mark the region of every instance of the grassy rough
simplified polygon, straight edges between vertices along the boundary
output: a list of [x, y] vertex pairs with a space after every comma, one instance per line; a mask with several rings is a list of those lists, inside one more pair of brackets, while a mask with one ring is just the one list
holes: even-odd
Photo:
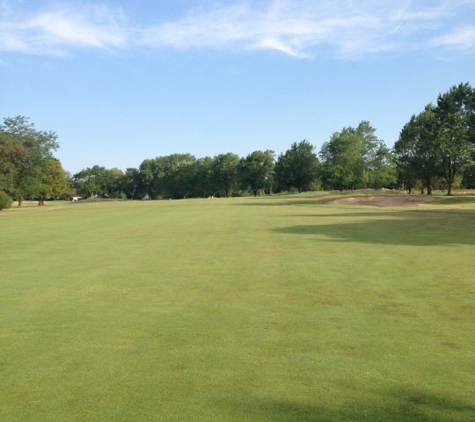
[[441, 199], [417, 208], [379, 208], [330, 204], [328, 195], [200, 200], [97, 203], [63, 203], [10, 209], [0, 214], [0, 421], [268, 421], [287, 422], [319, 421], [458, 422], [475, 420], [475, 332], [473, 258], [475, 251], [475, 203], [468, 198]]

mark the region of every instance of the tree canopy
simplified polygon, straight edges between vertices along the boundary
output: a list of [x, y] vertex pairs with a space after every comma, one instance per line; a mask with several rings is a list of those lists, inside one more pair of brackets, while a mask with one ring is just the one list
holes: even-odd
[[259, 191], [272, 190], [272, 186], [274, 174], [274, 151], [269, 150], [263, 151], [258, 150], [251, 153], [245, 157], [241, 158], [238, 164], [238, 172], [242, 189], [251, 189], [256, 197]]
[[308, 140], [304, 140], [298, 143], [294, 142], [288, 150], [284, 153], [279, 155], [275, 167], [276, 180], [279, 184], [279, 188], [284, 189], [296, 188], [300, 194], [303, 190], [312, 187], [312, 184], [318, 179], [319, 173], [319, 163], [317, 155], [314, 152], [315, 148]]
[[382, 140], [378, 139], [375, 134], [375, 129], [366, 121], [362, 121], [356, 128], [348, 127], [339, 132], [334, 133], [328, 142], [324, 143], [320, 151], [322, 184], [325, 188], [342, 190], [371, 187], [389, 187], [395, 183], [395, 170], [392, 164], [389, 151]]
[[450, 195], [455, 178], [474, 155], [475, 133], [475, 91], [471, 86], [466, 83], [451, 88], [447, 93], [439, 95], [435, 112], [438, 124], [437, 145], [439, 164], [439, 175], [444, 178], [447, 184], [447, 194]]
[[464, 169], [469, 165], [475, 154], [475, 91], [469, 84], [461, 84], [451, 88], [447, 93], [438, 95], [437, 105], [428, 104], [421, 113], [412, 116], [410, 120], [403, 128], [393, 150], [393, 154], [402, 178], [410, 189], [417, 180], [422, 180], [427, 188], [427, 193], [431, 195], [433, 179], [438, 178], [444, 179], [447, 189], [447, 194], [450, 195], [457, 176], [461, 175]]
[[[21, 205], [23, 198], [29, 195], [40, 199], [40, 206], [43, 202], [45, 197], [48, 193], [59, 192], [58, 189], [46, 189], [46, 184], [54, 179], [57, 188], [59, 174], [52, 178], [52, 173], [57, 172], [58, 162], [53, 162], [53, 153], [59, 146], [56, 133], [51, 131], [39, 131], [35, 129], [34, 124], [29, 122], [29, 118], [22, 116], [18, 116], [11, 118], [5, 118], [3, 123], [0, 127], [0, 148], [2, 153], [0, 157], [0, 177], [1, 189], [18, 199], [18, 204]], [[67, 183], [61, 183], [64, 187]]]

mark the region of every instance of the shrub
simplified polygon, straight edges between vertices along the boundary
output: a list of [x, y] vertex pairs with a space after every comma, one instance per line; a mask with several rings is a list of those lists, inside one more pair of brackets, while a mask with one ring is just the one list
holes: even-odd
[[0, 210], [10, 208], [12, 204], [12, 201], [9, 195], [8, 195], [4, 192], [0, 191]]

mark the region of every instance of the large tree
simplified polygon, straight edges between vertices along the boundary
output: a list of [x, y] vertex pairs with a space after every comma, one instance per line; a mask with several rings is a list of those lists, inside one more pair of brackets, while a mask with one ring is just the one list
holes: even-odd
[[102, 166], [96, 165], [92, 167], [84, 169], [72, 176], [71, 184], [78, 194], [85, 197], [100, 196], [117, 198], [126, 195], [128, 187], [129, 177], [123, 171], [117, 168], [108, 169]]
[[385, 146], [381, 146], [378, 150], [375, 158], [370, 165], [369, 172], [369, 185], [373, 188], [383, 188], [385, 187], [392, 188], [397, 186], [398, 177], [397, 168], [392, 156], [391, 151]]
[[145, 193], [143, 192], [140, 174], [139, 170], [135, 168], [127, 168], [122, 178], [122, 182], [121, 186], [124, 193], [127, 198], [132, 199], [142, 198]]
[[475, 91], [469, 84], [461, 84], [451, 88], [447, 93], [438, 95], [437, 106], [429, 105], [419, 115], [413, 115], [410, 120], [403, 128], [399, 138], [394, 147], [393, 153], [399, 170], [409, 187], [418, 179], [422, 180], [427, 188], [427, 193], [431, 193], [433, 179], [438, 178], [445, 180], [448, 195], [450, 195], [457, 176], [462, 174], [466, 166], [470, 164], [475, 154]]
[[196, 158], [190, 154], [173, 154], [167, 157], [168, 161], [168, 167], [165, 178], [166, 192], [165, 196], [171, 198], [186, 198], [192, 196], [195, 189], [195, 166]]
[[343, 190], [348, 189], [355, 189], [362, 180], [364, 167], [362, 151], [362, 138], [351, 128], [346, 128], [341, 131], [333, 134], [329, 142], [324, 143], [320, 151], [320, 156], [322, 164], [322, 180], [326, 188]]
[[18, 174], [22, 165], [27, 161], [28, 157], [25, 148], [20, 143], [15, 141], [13, 137], [9, 134], [0, 132], [0, 191], [3, 191], [7, 193], [12, 197], [16, 196], [16, 183], [18, 179]]
[[121, 169], [117, 168], [112, 168], [108, 170], [108, 191], [107, 196], [114, 198], [120, 198], [125, 197], [125, 173]]
[[139, 165], [140, 183], [146, 196], [147, 194], [150, 198], [155, 199], [159, 198], [165, 192], [164, 179], [166, 168], [163, 157], [159, 157], [152, 159], [146, 159]]
[[38, 204], [43, 206], [45, 200], [50, 197], [56, 197], [70, 195], [71, 189], [69, 185], [69, 181], [63, 168], [59, 160], [52, 157], [47, 159], [46, 159], [43, 165], [42, 176], [38, 181], [38, 184], [36, 188], [38, 199]]
[[18, 116], [11, 118], [5, 118], [3, 125], [0, 125], [0, 134], [4, 139], [8, 138], [10, 143], [15, 144], [18, 154], [21, 150], [21, 159], [15, 163], [14, 180], [13, 182], [12, 193], [18, 200], [18, 205], [21, 206], [22, 201], [25, 196], [39, 196], [38, 188], [45, 177], [45, 174], [48, 170], [47, 162], [52, 158], [53, 151], [59, 147], [56, 133], [49, 131], [39, 131], [35, 129], [34, 124], [29, 121], [29, 118], [22, 116]]
[[237, 169], [239, 161], [239, 157], [233, 153], [227, 153], [225, 154], [221, 154], [214, 157], [212, 167], [214, 183], [221, 196], [228, 197], [231, 190], [235, 188], [237, 181]]
[[110, 173], [104, 166], [95, 165], [92, 167], [84, 169], [72, 176], [71, 184], [78, 194], [84, 197], [91, 197], [97, 195], [109, 194], [109, 189]]
[[450, 195], [456, 176], [461, 173], [464, 167], [470, 160], [473, 156], [475, 143], [475, 90], [467, 83], [452, 87], [447, 93], [438, 95], [437, 105], [435, 112], [439, 123], [438, 144], [438, 148], [440, 163], [440, 176], [444, 178], [448, 186], [447, 195]]
[[417, 180], [421, 180], [426, 188], [429, 196], [432, 192], [432, 182], [434, 178], [438, 176], [440, 151], [438, 141], [439, 123], [435, 112], [435, 108], [432, 104], [428, 104], [422, 112], [417, 115], [413, 115], [410, 120], [402, 129], [399, 138], [394, 144], [393, 155], [395, 161], [400, 175], [404, 183], [410, 192]]
[[212, 178], [214, 177], [213, 170], [214, 162], [213, 158], [206, 156], [207, 157], [197, 159], [190, 170], [190, 174], [193, 179], [191, 185], [190, 196], [197, 197], [208, 197], [213, 196], [218, 189], [217, 185]]
[[167, 156], [158, 157], [154, 159], [148, 159], [143, 161], [140, 166], [140, 171], [143, 187], [146, 192], [152, 199], [165, 198], [182, 198], [187, 197], [194, 188], [194, 183], [193, 170], [196, 159], [192, 154], [172, 154]]
[[318, 177], [319, 163], [317, 156], [314, 152], [315, 148], [310, 142], [304, 140], [298, 143], [294, 142], [288, 150], [284, 153], [279, 155], [275, 167], [276, 179], [282, 189], [296, 188], [299, 193], [304, 189], [310, 187], [312, 183], [316, 181]]
[[324, 143], [320, 151], [321, 167], [321, 175], [323, 184], [327, 188], [343, 190], [350, 189], [362, 188], [370, 186], [376, 187], [382, 183], [375, 181], [375, 171], [382, 165], [388, 165], [387, 160], [382, 159], [385, 149], [384, 143], [376, 137], [374, 128], [366, 121], [362, 121], [356, 128], [350, 127], [344, 128], [341, 132], [337, 132], [332, 135], [329, 142]]
[[263, 151], [258, 150], [251, 153], [239, 160], [238, 167], [238, 174], [241, 186], [244, 189], [251, 189], [255, 196], [260, 192], [267, 190], [271, 192], [274, 174], [274, 151], [269, 150]]

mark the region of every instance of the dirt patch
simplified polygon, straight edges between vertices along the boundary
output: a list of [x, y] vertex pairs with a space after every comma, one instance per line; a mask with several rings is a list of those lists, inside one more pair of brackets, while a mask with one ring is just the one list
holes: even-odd
[[403, 207], [418, 206], [428, 202], [430, 199], [429, 197], [419, 196], [402, 195], [400, 196], [374, 196], [354, 197], [338, 199], [332, 201], [333, 204], [344, 205], [364, 205], [378, 207]]

